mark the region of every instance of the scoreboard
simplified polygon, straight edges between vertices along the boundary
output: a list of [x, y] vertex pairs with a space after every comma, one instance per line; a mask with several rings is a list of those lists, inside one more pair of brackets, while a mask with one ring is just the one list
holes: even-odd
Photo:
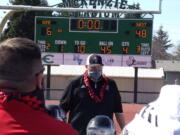
[[89, 53], [120, 55], [130, 55], [139, 56], [137, 55], [150, 56], [151, 54], [152, 30], [153, 23], [152, 19], [110, 19], [88, 18], [72, 18], [50, 17], [36, 17], [35, 22], [35, 42], [39, 44], [42, 52], [47, 53], [60, 53], [65, 54], [63, 53], [71, 54], [69, 53], [82, 54], [91, 54]]

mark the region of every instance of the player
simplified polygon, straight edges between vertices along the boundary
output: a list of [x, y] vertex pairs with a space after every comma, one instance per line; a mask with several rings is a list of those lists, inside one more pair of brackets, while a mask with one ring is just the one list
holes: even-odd
[[180, 86], [178, 85], [166, 85], [161, 88], [161, 89], [159, 97], [155, 101], [150, 103], [143, 108], [141, 110], [138, 114], [136, 114], [134, 119], [128, 124], [127, 125], [122, 132], [122, 135], [180, 135]]
[[115, 133], [115, 128], [113, 122], [108, 116], [102, 115], [98, 115], [96, 116], [89, 121], [91, 122], [89, 122], [86, 130], [87, 134], [88, 135], [115, 135], [116, 131]]

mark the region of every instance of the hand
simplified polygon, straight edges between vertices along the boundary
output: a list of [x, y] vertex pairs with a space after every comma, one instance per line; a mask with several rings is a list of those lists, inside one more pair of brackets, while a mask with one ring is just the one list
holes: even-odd
[[50, 105], [46, 105], [46, 109], [48, 112], [48, 114], [57, 119], [61, 121], [67, 122], [66, 115], [63, 109], [57, 105], [51, 104]]

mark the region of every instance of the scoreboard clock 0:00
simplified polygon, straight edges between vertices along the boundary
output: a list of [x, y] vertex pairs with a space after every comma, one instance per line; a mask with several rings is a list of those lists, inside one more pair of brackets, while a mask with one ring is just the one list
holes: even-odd
[[87, 18], [71, 18], [49, 17], [36, 17], [35, 22], [35, 40], [40, 46], [42, 52], [68, 53], [79, 53], [83, 54], [87, 53], [110, 54], [117, 54], [138, 55], [151, 55], [152, 30], [152, 26], [153, 24], [152, 19], [109, 19]]

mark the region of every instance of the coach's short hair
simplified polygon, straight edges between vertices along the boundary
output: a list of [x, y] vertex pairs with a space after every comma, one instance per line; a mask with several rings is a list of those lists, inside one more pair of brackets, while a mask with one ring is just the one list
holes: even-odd
[[35, 44], [32, 40], [25, 38], [13, 38], [5, 40], [1, 43], [0, 44], [0, 82], [10, 82], [21, 83], [32, 78], [42, 70], [43, 68], [41, 60], [41, 54], [40, 49], [37, 44]]

